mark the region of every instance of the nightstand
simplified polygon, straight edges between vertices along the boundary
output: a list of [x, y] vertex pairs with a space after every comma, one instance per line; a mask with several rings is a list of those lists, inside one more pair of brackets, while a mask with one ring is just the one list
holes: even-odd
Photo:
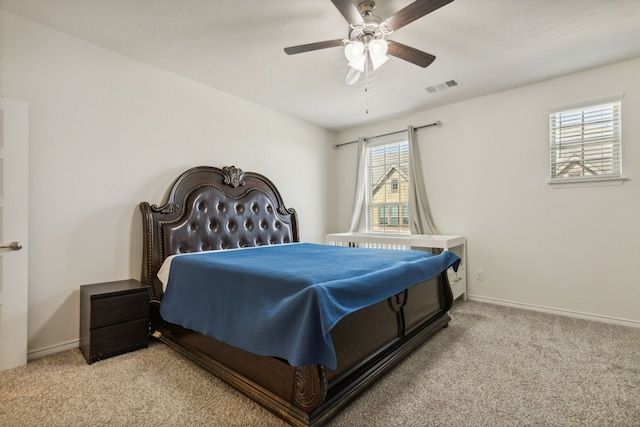
[[138, 349], [148, 347], [149, 325], [149, 289], [136, 280], [124, 280], [111, 282], [86, 285], [80, 286], [80, 349], [88, 364], [110, 357]]

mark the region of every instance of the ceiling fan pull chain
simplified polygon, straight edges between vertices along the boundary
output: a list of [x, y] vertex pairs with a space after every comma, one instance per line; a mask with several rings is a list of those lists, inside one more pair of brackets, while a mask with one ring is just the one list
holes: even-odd
[[365, 89], [366, 107], [365, 113], [368, 114], [369, 112], [369, 102], [368, 91], [368, 87], [369, 86], [365, 85]]
[[364, 70], [365, 80], [364, 88], [365, 94], [365, 114], [369, 114], [369, 90], [368, 86], [369, 80], [368, 82], [369, 68], [369, 55], [366, 55], [365, 60], [365, 66]]

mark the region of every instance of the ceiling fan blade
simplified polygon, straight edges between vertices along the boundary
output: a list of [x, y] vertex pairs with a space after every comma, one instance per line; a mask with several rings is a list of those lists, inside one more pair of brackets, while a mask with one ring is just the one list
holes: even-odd
[[384, 21], [388, 29], [392, 31], [395, 31], [424, 16], [452, 2], [454, 0], [416, 0]]
[[394, 41], [388, 40], [388, 54], [409, 62], [424, 68], [430, 65], [437, 57], [406, 45]]
[[342, 46], [343, 44], [342, 39], [335, 39], [337, 40], [332, 40], [313, 43], [295, 46], [285, 48], [284, 51], [289, 55], [297, 54], [305, 52], [311, 51], [328, 48]]
[[359, 25], [365, 23], [362, 16], [352, 0], [331, 0], [334, 5], [339, 11], [350, 25]]
[[349, 66], [347, 72], [344, 83], [346, 85], [352, 85], [358, 82], [361, 72], [353, 67]]

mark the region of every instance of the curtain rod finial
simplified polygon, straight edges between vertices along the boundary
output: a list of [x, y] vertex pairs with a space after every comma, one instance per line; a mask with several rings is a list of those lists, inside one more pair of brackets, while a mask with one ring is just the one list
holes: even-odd
[[440, 121], [436, 121], [435, 124], [436, 126], [441, 127], [442, 127], [442, 122]]

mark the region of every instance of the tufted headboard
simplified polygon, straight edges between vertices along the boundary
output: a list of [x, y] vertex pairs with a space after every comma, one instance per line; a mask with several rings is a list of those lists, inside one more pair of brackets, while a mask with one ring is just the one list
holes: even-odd
[[200, 166], [188, 170], [180, 175], [170, 188], [167, 202], [163, 206], [151, 205], [145, 201], [141, 203], [144, 239], [142, 275], [142, 282], [150, 286], [151, 298], [159, 301], [162, 296], [162, 286], [156, 275], [165, 258], [174, 254], [219, 249], [226, 249], [295, 242], [299, 242], [297, 216], [295, 210], [286, 208], [279, 192], [272, 182], [260, 174], [243, 171], [233, 166], [221, 168]]

